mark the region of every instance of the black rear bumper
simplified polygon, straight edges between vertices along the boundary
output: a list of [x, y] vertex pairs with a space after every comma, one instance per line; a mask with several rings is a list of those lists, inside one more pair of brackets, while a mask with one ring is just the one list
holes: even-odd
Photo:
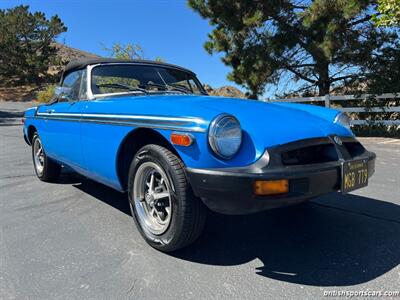
[[[370, 177], [374, 172], [376, 154], [366, 151], [356, 156], [352, 156], [337, 144], [336, 148], [339, 153], [339, 159], [335, 161], [305, 165], [285, 166], [279, 163], [277, 154], [282, 148], [268, 149], [260, 160], [252, 165], [242, 168], [216, 169], [187, 169], [188, 177], [195, 195], [201, 198], [210, 209], [217, 212], [227, 214], [243, 214], [252, 213], [268, 209], [300, 203], [314, 197], [341, 190], [341, 163], [349, 160], [364, 160], [368, 162], [368, 172]], [[256, 180], [277, 180], [280, 179], [289, 179], [289, 192], [281, 195], [267, 196], [256, 196], [253, 191], [253, 185]]]

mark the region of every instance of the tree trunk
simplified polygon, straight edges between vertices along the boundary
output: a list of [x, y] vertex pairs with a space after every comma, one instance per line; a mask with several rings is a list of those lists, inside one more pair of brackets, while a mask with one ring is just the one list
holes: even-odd
[[327, 63], [323, 63], [316, 66], [316, 70], [319, 76], [318, 83], [317, 82], [318, 88], [319, 96], [323, 96], [327, 94], [329, 94], [330, 88], [330, 84], [331, 84], [329, 76], [329, 64]]
[[318, 94], [319, 96], [323, 96], [327, 94], [329, 94], [330, 88], [330, 83], [329, 79], [326, 81], [319, 81], [318, 84]]

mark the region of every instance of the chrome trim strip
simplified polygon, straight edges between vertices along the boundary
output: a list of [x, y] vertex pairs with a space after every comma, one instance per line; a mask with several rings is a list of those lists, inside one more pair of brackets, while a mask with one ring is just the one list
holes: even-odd
[[265, 174], [265, 168], [268, 166], [270, 158], [269, 152], [265, 149], [264, 153], [254, 162], [248, 165], [237, 167], [232, 167], [210, 168], [205, 169], [197, 168], [187, 168], [187, 172], [194, 172], [204, 174], [215, 174], [215, 172], [220, 172], [221, 175], [242, 176], [260, 174]]
[[91, 86], [91, 77], [92, 69], [96, 66], [100, 65], [101, 64], [97, 64], [93, 65], [89, 65], [85, 68], [87, 68], [87, 91], [88, 99], [90, 100], [94, 100], [95, 98], [92, 91]]
[[91, 88], [91, 72], [92, 68], [91, 66], [87, 66], [86, 69], [86, 90], [87, 88], [86, 92], [88, 100], [93, 100], [94, 98]]
[[188, 122], [188, 121], [200, 123], [205, 124], [204, 120], [200, 118], [190, 117], [175, 117], [155, 115], [136, 115], [114, 114], [92, 113], [61, 113], [53, 112], [49, 113], [45, 112], [38, 112], [37, 115], [40, 116], [48, 116], [55, 117], [59, 116], [62, 117], [85, 118], [107, 118], [118, 119], [141, 120], [154, 120], [163, 121], [184, 122]]
[[174, 117], [151, 115], [132, 115], [110, 114], [92, 114], [70, 113], [48, 113], [38, 112], [35, 118], [50, 120], [70, 121], [89, 122], [104, 124], [109, 124], [129, 126], [137, 126], [173, 130], [199, 132], [207, 132], [207, 122], [200, 118], [186, 117]]

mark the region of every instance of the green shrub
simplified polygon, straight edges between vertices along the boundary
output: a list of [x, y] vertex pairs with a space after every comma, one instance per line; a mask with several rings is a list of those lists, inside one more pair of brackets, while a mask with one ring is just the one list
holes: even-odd
[[54, 96], [55, 89], [55, 85], [49, 85], [37, 93], [37, 98], [38, 102], [43, 103], [48, 103]]
[[400, 126], [393, 125], [389, 126], [382, 125], [376, 124], [368, 124], [370, 125], [355, 126], [352, 128], [353, 132], [356, 136], [365, 137], [383, 137], [400, 138]]

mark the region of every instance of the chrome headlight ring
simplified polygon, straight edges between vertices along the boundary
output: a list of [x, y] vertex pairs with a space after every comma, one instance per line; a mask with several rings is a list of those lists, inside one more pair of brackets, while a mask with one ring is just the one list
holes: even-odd
[[334, 120], [334, 123], [337, 124], [338, 124], [347, 128], [350, 129], [350, 119], [346, 113], [342, 112], [338, 114], [337, 114]]
[[240, 124], [238, 120], [234, 116], [227, 114], [221, 114], [216, 117], [211, 123], [209, 127], [208, 134], [208, 142], [213, 152], [219, 157], [223, 159], [229, 159], [233, 157], [239, 150], [242, 142], [242, 132]]

